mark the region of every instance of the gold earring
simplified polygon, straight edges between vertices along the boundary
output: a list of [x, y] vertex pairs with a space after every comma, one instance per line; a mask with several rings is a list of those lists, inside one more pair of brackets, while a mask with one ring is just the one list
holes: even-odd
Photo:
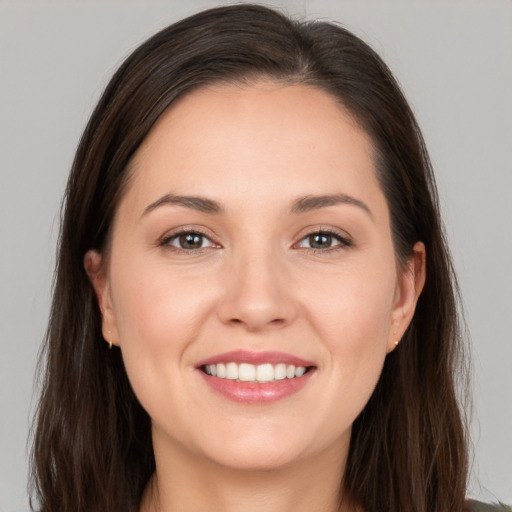
[[112, 348], [112, 344], [113, 346], [111, 339], [110, 341], [111, 337], [111, 332], [109, 329], [108, 334], [109, 340], [107, 341], [109, 345], [109, 347], [110, 351]]
[[397, 347], [400, 341], [401, 340], [396, 340], [394, 344], [395, 344], [395, 347]]

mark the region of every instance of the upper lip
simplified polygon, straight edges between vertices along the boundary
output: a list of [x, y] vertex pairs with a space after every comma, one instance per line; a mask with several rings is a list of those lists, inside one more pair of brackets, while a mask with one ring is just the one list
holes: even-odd
[[256, 365], [268, 363], [276, 365], [280, 363], [290, 365], [305, 367], [315, 366], [313, 362], [301, 358], [290, 354], [274, 351], [265, 351], [259, 352], [243, 350], [236, 350], [216, 355], [198, 362], [196, 366], [198, 368], [208, 365], [233, 362], [238, 364], [245, 363]]

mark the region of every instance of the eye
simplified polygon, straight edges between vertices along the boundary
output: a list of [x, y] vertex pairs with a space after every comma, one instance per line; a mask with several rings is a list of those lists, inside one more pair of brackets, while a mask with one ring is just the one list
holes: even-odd
[[320, 231], [311, 233], [299, 241], [298, 247], [316, 250], [327, 250], [339, 247], [346, 247], [351, 245], [351, 242], [337, 233], [326, 231]]
[[207, 236], [200, 232], [194, 231], [182, 231], [166, 238], [161, 243], [162, 246], [170, 246], [174, 248], [188, 251], [192, 251], [216, 246]]

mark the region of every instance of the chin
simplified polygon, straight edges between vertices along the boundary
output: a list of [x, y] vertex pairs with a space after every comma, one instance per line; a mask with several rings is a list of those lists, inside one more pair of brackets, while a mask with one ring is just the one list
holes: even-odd
[[212, 436], [209, 440], [201, 439], [199, 448], [200, 452], [212, 461], [224, 467], [242, 471], [272, 471], [286, 468], [305, 461], [323, 453], [329, 446], [333, 448], [336, 444], [346, 445], [340, 438], [338, 441], [323, 443], [333, 437], [331, 432], [324, 432], [325, 435], [314, 435], [303, 428], [294, 429], [282, 424], [278, 425], [256, 423], [250, 431], [246, 429], [232, 429], [220, 438]]
[[282, 448], [267, 445], [266, 447], [256, 446], [248, 448], [241, 447], [237, 451], [236, 447], [231, 446], [228, 451], [221, 453], [214, 453], [210, 454], [211, 460], [217, 464], [226, 468], [238, 471], [257, 472], [265, 472], [283, 469], [302, 459], [302, 454], [297, 450]]

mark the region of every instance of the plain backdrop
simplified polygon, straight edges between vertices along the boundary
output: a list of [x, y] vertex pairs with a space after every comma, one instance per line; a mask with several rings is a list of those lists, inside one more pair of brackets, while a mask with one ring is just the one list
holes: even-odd
[[[461, 284], [473, 346], [474, 419], [472, 425], [475, 458], [470, 494], [485, 500], [501, 499], [512, 504], [512, 168], [512, 3], [506, 0], [452, 1], [407, 0], [403, 1], [279, 0], [267, 2], [293, 15], [336, 19], [368, 42], [381, 54], [400, 81], [424, 131], [438, 179], [443, 212]], [[121, 60], [142, 41], [158, 29], [182, 17], [219, 2], [169, 0], [165, 2], [20, 1], [0, 2], [0, 512], [27, 511], [27, 435], [36, 395], [33, 389], [33, 378], [39, 346], [44, 334], [48, 312], [61, 198], [78, 138], [102, 89]]]

